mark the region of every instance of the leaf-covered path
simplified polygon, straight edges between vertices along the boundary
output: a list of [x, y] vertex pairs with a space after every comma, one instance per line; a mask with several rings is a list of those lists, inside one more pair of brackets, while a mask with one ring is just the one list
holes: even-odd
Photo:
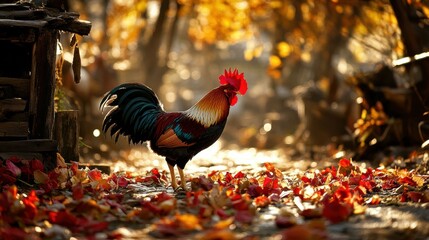
[[72, 237], [79, 239], [161, 239], [167, 238], [182, 239], [426, 239], [429, 234], [429, 197], [427, 168], [428, 154], [416, 154], [406, 161], [418, 167], [412, 169], [390, 168], [373, 168], [364, 163], [356, 163], [345, 157], [337, 159], [329, 158], [317, 161], [288, 159], [288, 155], [278, 151], [259, 151], [251, 149], [237, 151], [229, 150], [210, 149], [188, 164], [186, 169], [189, 191], [173, 191], [170, 186], [165, 164], [161, 159], [143, 150], [135, 150], [119, 153], [117, 158], [110, 159], [114, 172], [108, 176], [97, 169], [80, 168], [76, 163], [65, 165], [62, 159], [58, 159], [59, 167], [50, 173], [45, 173], [37, 160], [26, 161], [13, 158], [2, 161], [0, 168], [2, 192], [0, 196], [0, 239], [68, 239]]

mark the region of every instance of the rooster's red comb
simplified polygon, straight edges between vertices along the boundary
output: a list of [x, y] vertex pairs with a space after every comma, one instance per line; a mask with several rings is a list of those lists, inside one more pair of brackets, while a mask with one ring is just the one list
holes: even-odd
[[247, 88], [247, 83], [244, 77], [244, 73], [239, 74], [237, 69], [236, 69], [232, 72], [230, 68], [227, 72], [226, 68], [224, 73], [225, 74], [220, 76], [219, 79], [221, 85], [229, 85], [235, 88], [236, 92], [237, 91], [242, 95], [243, 95], [247, 92], [248, 86]]

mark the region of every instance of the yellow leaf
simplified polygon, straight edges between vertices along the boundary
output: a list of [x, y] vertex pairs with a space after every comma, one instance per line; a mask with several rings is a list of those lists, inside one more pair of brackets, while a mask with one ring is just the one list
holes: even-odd
[[235, 218], [231, 217], [229, 218], [228, 218], [224, 220], [222, 220], [216, 223], [213, 227], [213, 228], [218, 229], [223, 229], [227, 228], [233, 223], [234, 219]]
[[253, 49], [246, 49], [244, 52], [244, 57], [246, 61], [250, 61], [252, 60], [254, 56]]
[[421, 9], [422, 9], [425, 16], [428, 17], [429, 17], [429, 7], [423, 4], [421, 5]]
[[43, 184], [47, 182], [49, 178], [47, 174], [39, 170], [35, 170], [33, 176], [34, 174], [34, 179], [35, 183], [39, 184]]
[[57, 166], [62, 167], [67, 167], [67, 166], [64, 159], [59, 152], [58, 154], [57, 152]]
[[280, 66], [281, 66], [282, 62], [280, 58], [278, 56], [272, 55], [271, 55], [269, 59], [269, 64], [270, 68], [276, 68]]
[[285, 42], [281, 42], [277, 44], [277, 48], [279, 56], [283, 58], [289, 56], [292, 50], [291, 46], [287, 43]]
[[201, 230], [202, 228], [199, 222], [199, 220], [197, 216], [190, 214], [182, 214], [176, 216], [177, 221], [182, 229], [189, 230]]
[[415, 176], [412, 176], [412, 180], [415, 182], [418, 187], [422, 187], [424, 185], [425, 181], [426, 180], [422, 177], [417, 175], [413, 175]]

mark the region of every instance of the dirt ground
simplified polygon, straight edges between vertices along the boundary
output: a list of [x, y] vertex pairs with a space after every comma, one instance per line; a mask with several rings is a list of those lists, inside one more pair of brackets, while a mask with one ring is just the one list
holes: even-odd
[[[410, 239], [429, 239], [429, 203], [399, 202], [398, 197], [403, 190], [399, 187], [394, 189], [378, 193], [383, 200], [379, 205], [368, 205], [363, 214], [353, 215], [346, 220], [339, 223], [333, 224], [326, 222], [326, 235], [322, 238], [310, 238], [314, 239]], [[240, 171], [251, 176], [264, 170], [264, 163], [269, 162], [274, 164], [283, 174], [287, 178], [294, 178], [309, 169], [323, 169], [337, 164], [338, 160], [323, 154], [311, 156], [291, 157], [291, 152], [283, 150], [258, 150], [254, 149], [236, 150], [221, 150], [218, 144], [197, 155], [187, 166], [185, 172], [188, 179], [206, 175], [212, 171], [229, 172], [236, 173]], [[230, 226], [238, 239], [289, 239], [281, 232], [285, 230], [278, 227], [275, 222], [276, 216], [285, 209], [291, 212], [297, 212], [296, 204], [291, 202], [285, 203], [271, 204], [267, 207], [258, 209], [254, 220], [250, 226]], [[166, 170], [167, 166], [163, 159], [149, 152], [143, 147], [137, 147], [133, 149], [111, 153], [111, 159], [105, 159], [95, 156], [98, 160], [89, 158], [84, 160], [90, 163], [105, 164], [110, 165], [113, 171], [125, 171], [142, 172], [147, 171], [155, 167], [161, 170]], [[159, 239], [168, 238], [168, 236], [154, 232], [152, 222], [125, 224], [119, 222], [116, 227], [126, 239]], [[176, 192], [169, 187], [144, 187], [136, 185], [131, 187], [134, 197], [128, 200], [137, 202], [146, 197], [155, 195], [161, 192], [166, 192], [175, 196], [179, 201], [187, 196], [182, 191]], [[186, 235], [172, 238], [187, 239], [204, 239], [208, 235], [202, 235], [196, 231]], [[356, 164], [366, 167], [372, 165], [367, 162], [357, 162]]]

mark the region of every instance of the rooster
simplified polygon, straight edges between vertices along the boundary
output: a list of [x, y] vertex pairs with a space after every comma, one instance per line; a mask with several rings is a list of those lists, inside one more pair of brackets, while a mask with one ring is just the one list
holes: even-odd
[[188, 110], [179, 112], [165, 112], [156, 94], [148, 87], [142, 84], [134, 83], [125, 83], [114, 88], [104, 96], [100, 104], [101, 112], [107, 107], [113, 107], [106, 115], [103, 121], [102, 131], [106, 133], [110, 128], [110, 134], [117, 142], [119, 135], [127, 136], [130, 143], [137, 144], [149, 141], [151, 150], [160, 155], [164, 156], [168, 165], [173, 189], [178, 189], [173, 166], [177, 166], [181, 182], [181, 187], [186, 191], [186, 183], [183, 170], [188, 162], [199, 152], [213, 144], [221, 135], [226, 123], [230, 108], [238, 102], [237, 94], [245, 95], [247, 88], [247, 83], [244, 77], [244, 73], [239, 73], [237, 69], [233, 71], [226, 71], [219, 78], [220, 86], [212, 90]]

